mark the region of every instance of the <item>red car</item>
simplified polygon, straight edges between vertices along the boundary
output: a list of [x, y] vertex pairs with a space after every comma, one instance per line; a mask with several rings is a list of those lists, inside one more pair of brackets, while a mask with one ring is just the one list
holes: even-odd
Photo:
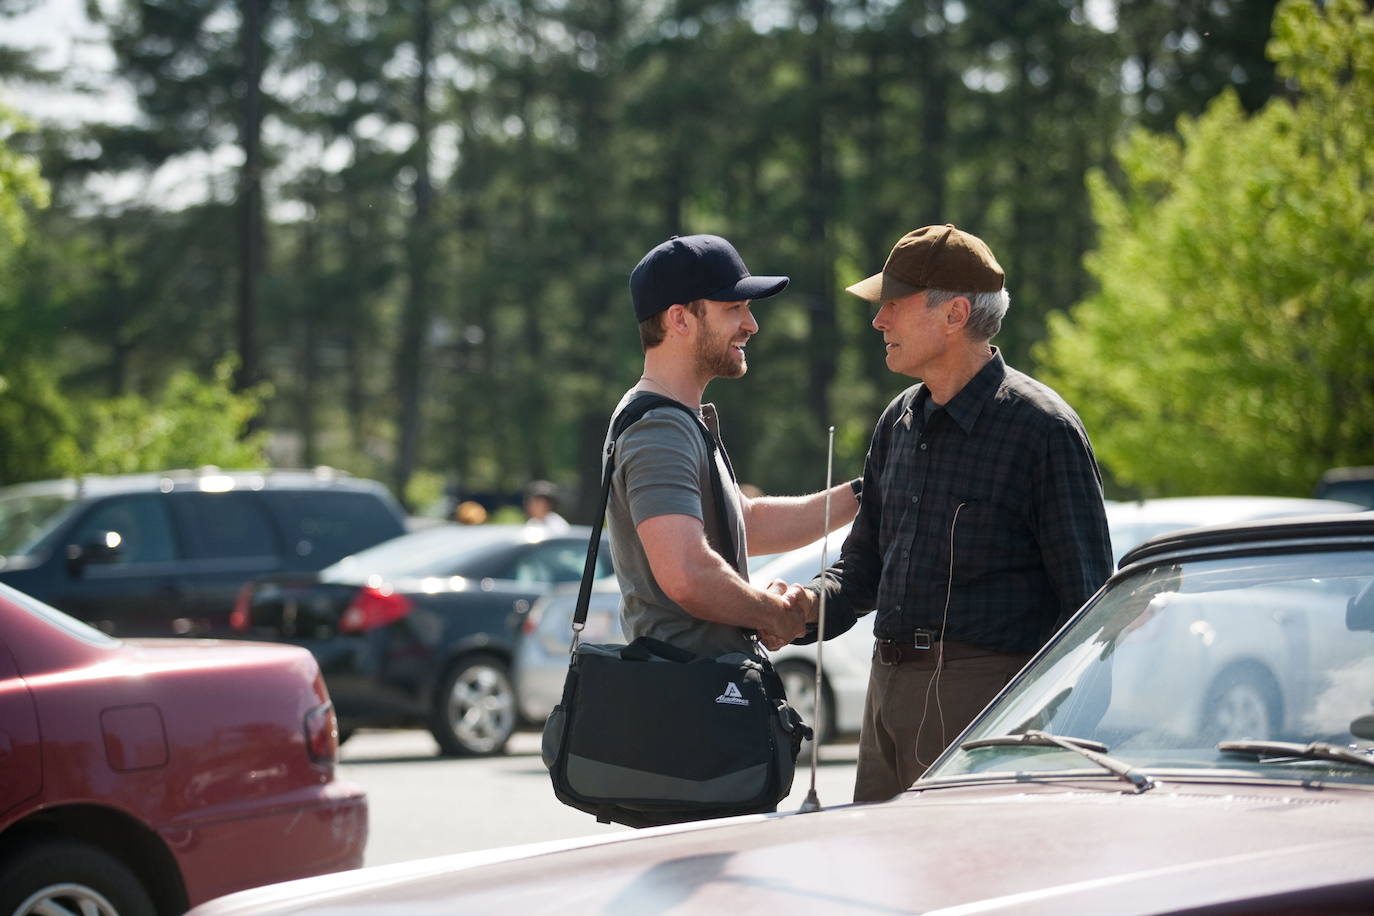
[[0, 910], [5, 916], [71, 912], [104, 916], [171, 916], [215, 896], [267, 883], [360, 866], [367, 834], [367, 802], [360, 787], [334, 779], [338, 732], [329, 696], [312, 655], [288, 646], [173, 639], [116, 640], [11, 588], [0, 584]]

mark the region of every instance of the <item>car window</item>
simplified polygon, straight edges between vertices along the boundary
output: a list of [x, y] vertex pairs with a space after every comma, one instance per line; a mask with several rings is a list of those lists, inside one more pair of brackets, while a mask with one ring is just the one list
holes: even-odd
[[190, 557], [205, 559], [272, 557], [278, 554], [276, 537], [265, 511], [253, 494], [246, 492], [209, 493], [205, 492], [183, 492], [173, 494], [173, 501], [186, 534]]
[[323, 581], [360, 581], [374, 574], [390, 579], [411, 577], [463, 575], [480, 577], [490, 574], [473, 569], [482, 568], [494, 551], [503, 552], [509, 549], [508, 534], [495, 532], [483, 526], [441, 525], [394, 538], [348, 556], [321, 571], [320, 575]]
[[1354, 479], [1350, 480], [1341, 480], [1324, 483], [1318, 490], [1318, 495], [1322, 498], [1345, 501], [1371, 507], [1374, 507], [1374, 479]]
[[586, 543], [579, 541], [556, 540], [533, 545], [521, 552], [514, 563], [509, 578], [521, 583], [556, 583], [580, 581], [586, 558]]
[[73, 495], [53, 493], [35, 494], [0, 494], [0, 556], [27, 554], [63, 519], [74, 504]]
[[105, 532], [115, 532], [120, 536], [119, 548], [106, 565], [113, 566], [172, 561], [177, 558], [178, 551], [163, 497], [152, 494], [133, 494], [113, 497], [96, 502], [81, 518], [70, 539], [75, 545], [85, 545], [101, 539]]
[[[396, 538], [344, 558], [319, 572], [322, 581], [343, 582], [361, 582], [373, 574], [391, 580], [415, 577], [440, 577], [461, 576], [474, 579], [516, 580], [530, 582], [573, 581], [580, 578], [587, 544], [583, 537], [561, 538], [530, 545], [530, 535], [521, 528], [445, 525], [425, 529]], [[609, 575], [612, 571], [609, 549], [603, 539], [598, 561], [598, 574]], [[523, 557], [531, 556], [527, 565], [522, 566]], [[568, 578], [575, 558], [575, 573]]]
[[282, 527], [288, 553], [299, 558], [309, 558], [320, 566], [405, 533], [402, 521], [386, 502], [371, 493], [317, 490], [268, 492], [263, 494]]

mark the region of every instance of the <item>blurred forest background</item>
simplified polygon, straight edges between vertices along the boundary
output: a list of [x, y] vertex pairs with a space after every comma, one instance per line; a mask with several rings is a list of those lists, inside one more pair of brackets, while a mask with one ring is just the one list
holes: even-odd
[[[6, 22], [33, 15], [35, 0], [0, 1], [0, 484], [60, 475], [197, 465], [330, 465], [387, 481], [414, 510], [436, 505], [441, 493], [511, 492], [531, 478], [551, 478], [579, 500], [567, 514], [585, 521], [609, 410], [641, 370], [626, 277], [642, 252], [669, 235], [711, 231], [731, 237], [754, 272], [791, 274], [791, 288], [760, 306], [747, 377], [710, 386], [740, 478], [775, 493], [813, 491], [823, 482], [826, 425], [837, 426], [836, 476], [858, 474], [876, 414], [909, 380], [888, 373], [869, 309], [842, 287], [880, 268], [896, 238], [921, 224], [953, 222], [987, 239], [1007, 272], [1013, 306], [998, 342], [1011, 363], [1055, 385], [1085, 418], [1114, 496], [1236, 492], [1306, 494], [1324, 467], [1374, 462], [1374, 20], [1364, 0], [590, 0], [89, 0], [85, 6], [110, 67], [94, 71], [6, 38]], [[49, 101], [58, 92], [131, 98], [134, 117], [70, 116]]]

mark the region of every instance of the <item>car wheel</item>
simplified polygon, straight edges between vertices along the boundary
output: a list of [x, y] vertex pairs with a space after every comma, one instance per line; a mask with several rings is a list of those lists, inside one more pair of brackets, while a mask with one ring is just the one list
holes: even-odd
[[156, 910], [148, 894], [132, 870], [117, 858], [93, 846], [69, 841], [42, 842], [26, 849], [0, 866], [0, 912], [8, 916], [46, 916], [69, 913], [84, 916], [155, 916]]
[[516, 722], [516, 697], [508, 666], [501, 660], [492, 656], [480, 655], [460, 659], [448, 673], [437, 696], [432, 716], [431, 731], [443, 754], [451, 756], [485, 756], [501, 753], [514, 730]]
[[1280, 701], [1278, 688], [1270, 674], [1258, 665], [1243, 665], [1230, 668], [1217, 677], [1208, 692], [1202, 719], [1202, 741], [1207, 746], [1224, 740], [1257, 739], [1273, 739], [1279, 737], [1277, 733], [1280, 723]]
[[[822, 683], [822, 708], [823, 722], [818, 722], [816, 714], [816, 698], [815, 667], [805, 661], [788, 660], [776, 664], [775, 669], [783, 684], [789, 704], [800, 714], [802, 718], [814, 731], [818, 740], [823, 744], [831, 740], [834, 733], [835, 713], [831, 691], [826, 683]], [[810, 746], [806, 743], [804, 749]]]

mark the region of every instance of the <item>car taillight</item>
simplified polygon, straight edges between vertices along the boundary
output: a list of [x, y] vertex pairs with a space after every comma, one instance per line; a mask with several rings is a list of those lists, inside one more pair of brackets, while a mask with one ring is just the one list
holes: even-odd
[[533, 634], [538, 628], [539, 621], [542, 611], [542, 605], [536, 605], [525, 617], [521, 625], [522, 631], [525, 635]]
[[242, 632], [249, 630], [251, 622], [251, 605], [253, 590], [253, 583], [245, 583], [238, 592], [234, 608], [230, 616], [230, 625], [235, 631]]
[[307, 751], [312, 761], [318, 764], [332, 765], [337, 761], [338, 735], [337, 722], [332, 703], [326, 703], [307, 712], [304, 721]]
[[364, 586], [358, 592], [341, 617], [338, 626], [340, 633], [360, 633], [380, 627], [406, 617], [414, 607], [411, 600], [384, 587]]

